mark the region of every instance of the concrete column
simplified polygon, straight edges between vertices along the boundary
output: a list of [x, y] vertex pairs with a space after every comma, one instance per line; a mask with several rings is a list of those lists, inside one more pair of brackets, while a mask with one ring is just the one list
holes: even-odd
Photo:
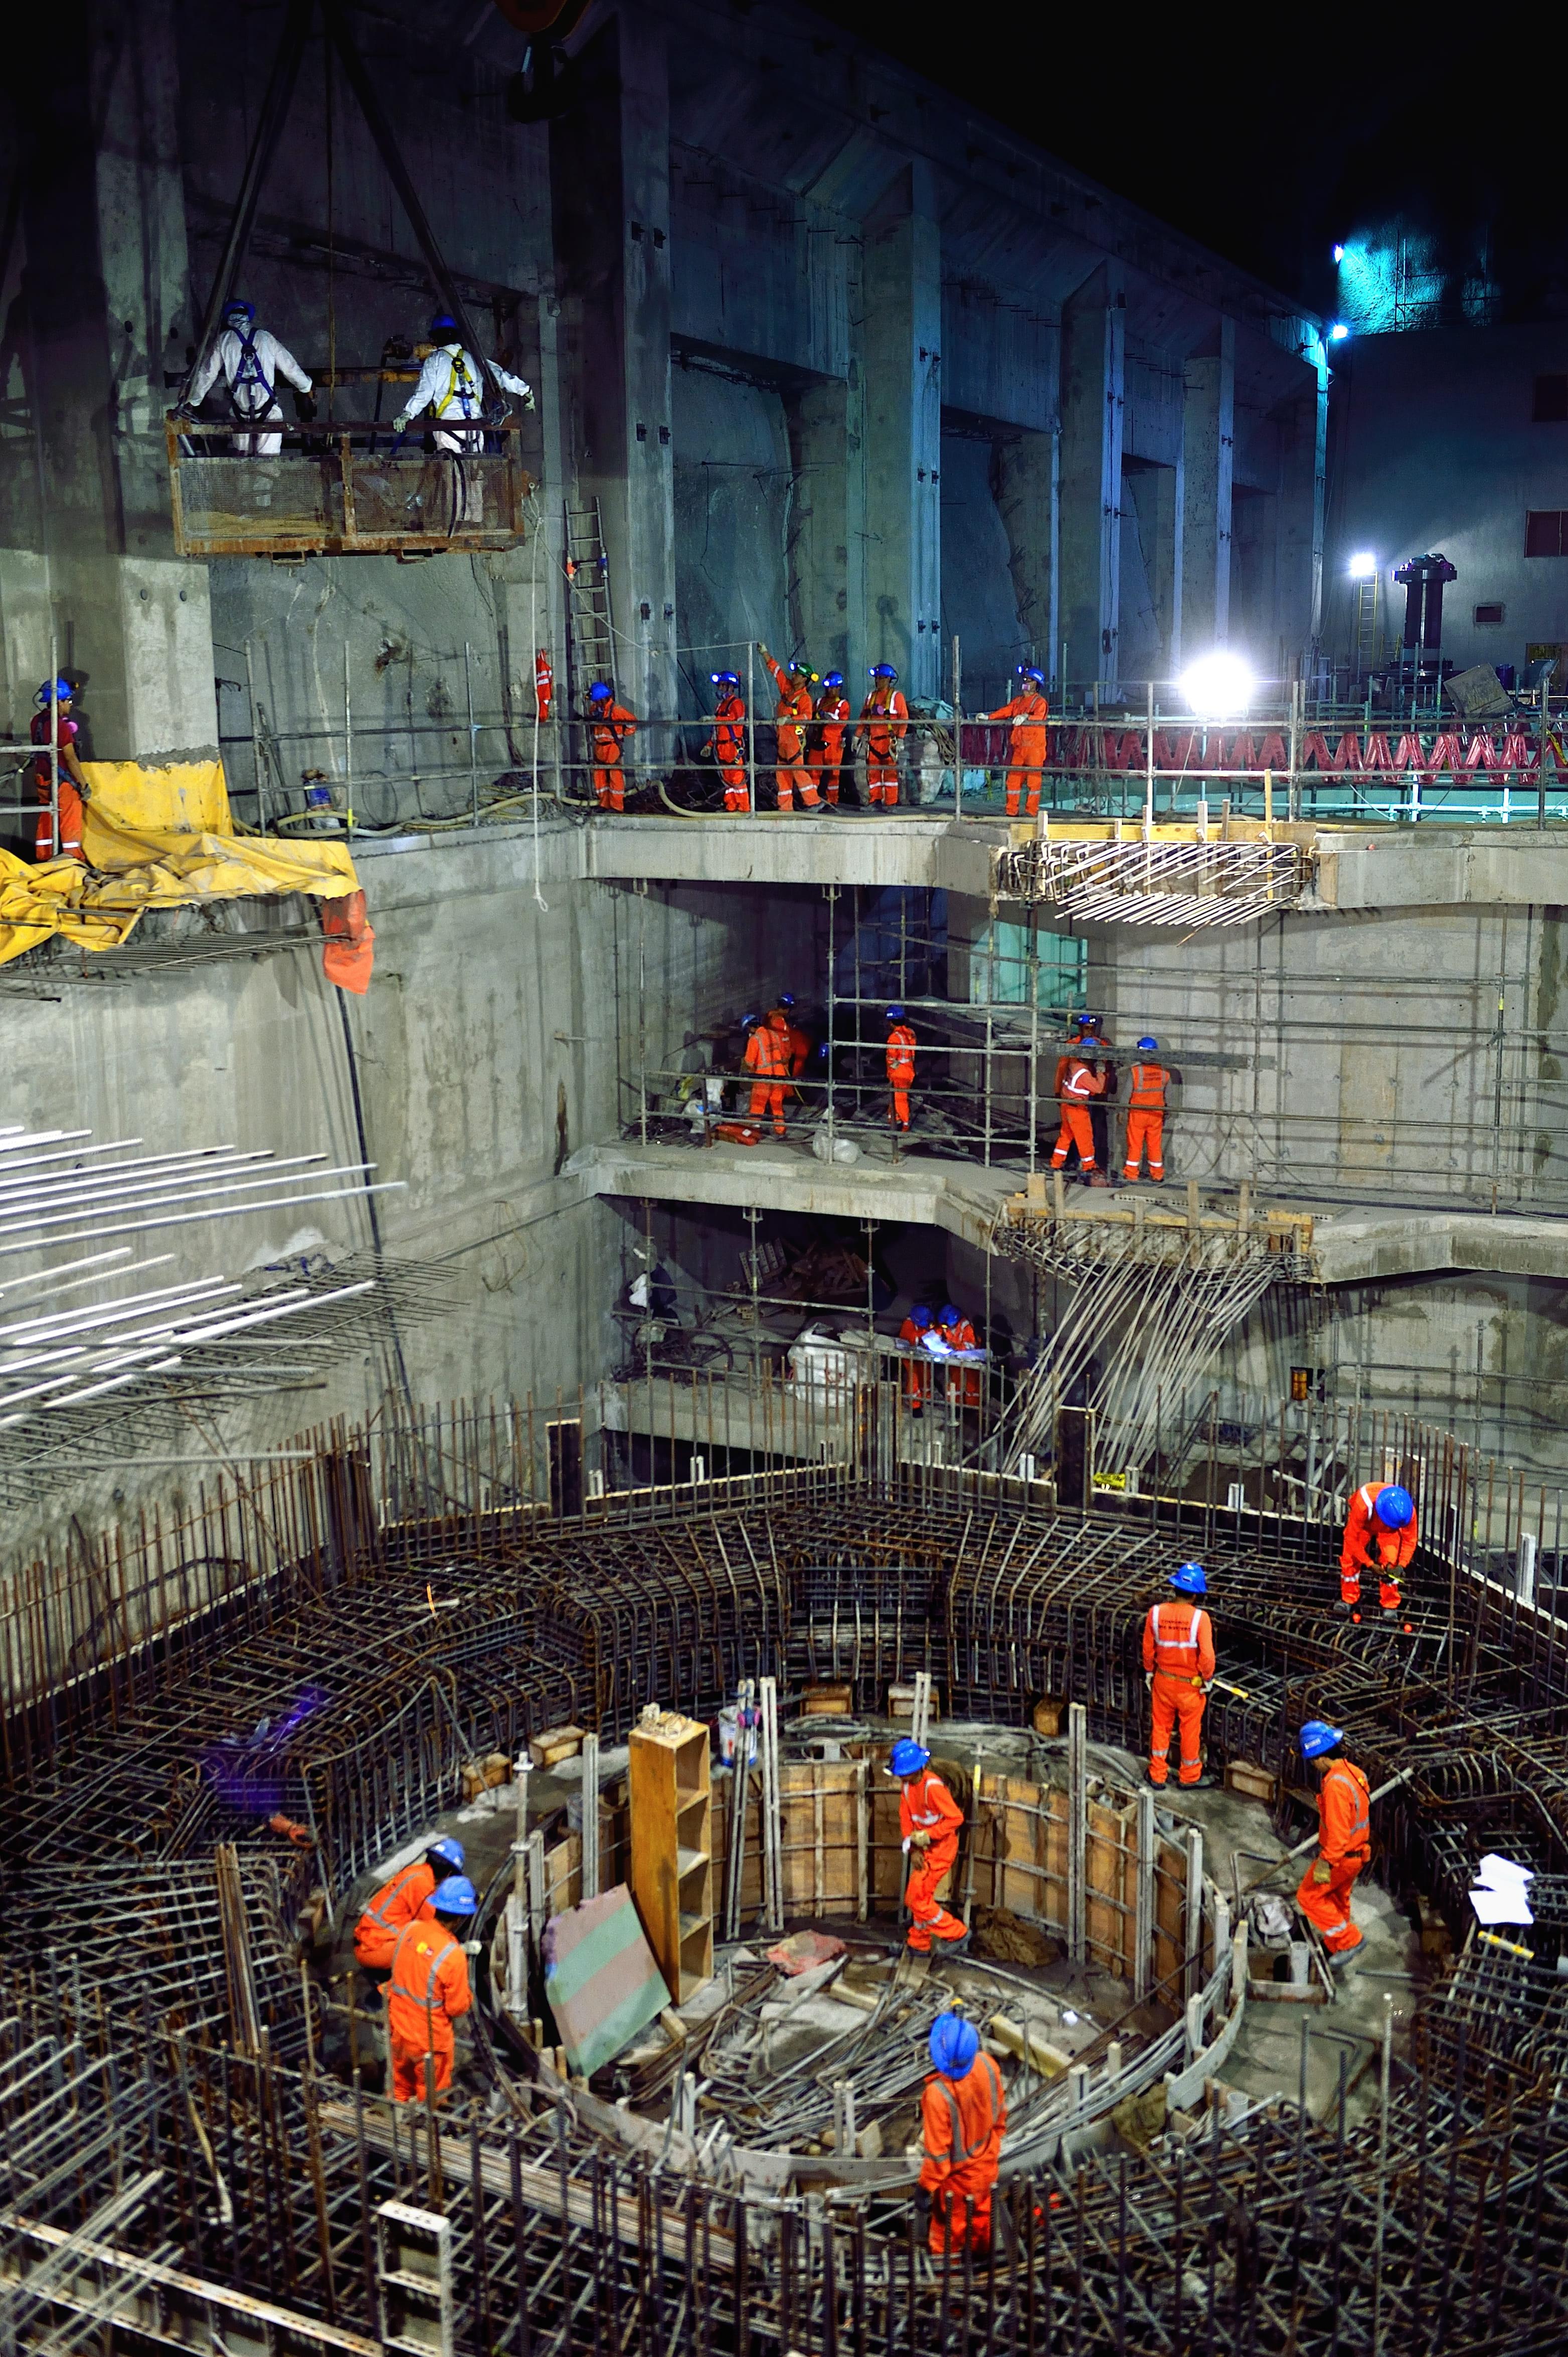
[[551, 154], [565, 440], [579, 497], [599, 499], [609, 561], [618, 681], [640, 713], [671, 716], [676, 711], [673, 470], [671, 423], [670, 127], [665, 27], [650, 13], [629, 5], [611, 11], [581, 55], [585, 102], [551, 126]]
[[1097, 678], [1113, 687], [1117, 681], [1120, 591], [1120, 520], [1124, 400], [1125, 293], [1117, 266], [1102, 264], [1064, 307], [1062, 328], [1059, 631], [1068, 645], [1068, 672], [1078, 681]]
[[1189, 359], [1186, 364], [1183, 441], [1185, 484], [1182, 576], [1183, 642], [1188, 659], [1226, 642], [1229, 637], [1234, 421], [1234, 323], [1223, 318], [1219, 325], [1217, 352]]
[[851, 651], [858, 658], [864, 595], [865, 545], [858, 497], [859, 389], [838, 382], [811, 387], [786, 401], [793, 482], [786, 554], [788, 609], [792, 641], [804, 649], [817, 670], [841, 669], [856, 708], [863, 665], [857, 676]]
[[894, 662], [907, 695], [930, 699], [940, 690], [940, 264], [933, 179], [929, 166], [911, 164], [902, 217], [866, 228], [863, 343], [866, 561], [867, 660]]
[[1328, 372], [1326, 354], [1320, 343], [1307, 350], [1301, 393], [1281, 418], [1281, 489], [1278, 515], [1278, 615], [1287, 656], [1299, 654], [1309, 662], [1320, 640], [1323, 626], [1325, 481]]
[[1020, 431], [999, 436], [993, 447], [993, 477], [997, 508], [1009, 540], [1009, 563], [1023, 634], [1033, 649], [1034, 659], [1049, 679], [1056, 674], [1059, 654], [1057, 632], [1058, 433]]

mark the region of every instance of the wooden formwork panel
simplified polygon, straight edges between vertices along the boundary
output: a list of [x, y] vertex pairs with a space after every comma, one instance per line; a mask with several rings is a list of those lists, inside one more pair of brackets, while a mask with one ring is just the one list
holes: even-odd
[[[865, 1921], [868, 1901], [869, 1770], [865, 1760], [783, 1762], [779, 1792], [782, 1906], [785, 1916], [850, 1915]], [[748, 1772], [741, 1882], [742, 1916], [755, 1916], [761, 1907], [760, 1825], [760, 1772], [755, 1767]], [[716, 1888], [725, 1891], [733, 1803], [732, 1786], [726, 1778], [721, 1787], [714, 1813]]]
[[1090, 1959], [1098, 1956], [1113, 1976], [1131, 1977], [1135, 1928], [1136, 1831], [1135, 1803], [1118, 1810], [1091, 1801], [1088, 1809], [1088, 1839], [1086, 1848], [1086, 1942]]
[[977, 1902], [1010, 1910], [1062, 1936], [1067, 1924], [1068, 1834], [1066, 1794], [1054, 1788], [983, 1770], [977, 1777], [975, 1813], [968, 1837], [976, 1845], [973, 1889]]
[[[1156, 1835], [1155, 1887], [1155, 1950], [1151, 1986], [1174, 1976], [1186, 1959], [1186, 1896], [1187, 1866], [1185, 1849]], [[1173, 1993], [1167, 1988], [1165, 1994], [1169, 2001]]]

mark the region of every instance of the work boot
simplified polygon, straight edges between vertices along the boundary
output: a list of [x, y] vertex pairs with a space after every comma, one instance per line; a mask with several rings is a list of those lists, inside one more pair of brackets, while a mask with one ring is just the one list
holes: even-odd
[[966, 1931], [960, 1938], [934, 1940], [931, 1953], [933, 1961], [950, 1962], [957, 1960], [968, 1952], [972, 1943], [972, 1932]]
[[1384, 1605], [1380, 1609], [1381, 1618], [1386, 1620], [1392, 1621], [1397, 1620], [1402, 1608]]
[[1331, 1971], [1337, 1975], [1342, 1972], [1358, 1959], [1366, 1942], [1364, 1935], [1354, 1946], [1342, 1950], [1327, 1952], [1327, 1961]]
[[1334, 1616], [1343, 1619], [1348, 1619], [1351, 1611], [1351, 1606], [1345, 1598], [1339, 1598], [1333, 1606]]

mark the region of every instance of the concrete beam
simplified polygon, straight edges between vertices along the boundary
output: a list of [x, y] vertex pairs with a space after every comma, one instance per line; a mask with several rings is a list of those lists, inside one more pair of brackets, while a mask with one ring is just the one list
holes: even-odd
[[1568, 1281], [1568, 1221], [1470, 1212], [1391, 1211], [1331, 1215], [1318, 1221], [1314, 1243], [1324, 1282], [1341, 1285], [1447, 1272], [1488, 1272]]
[[877, 886], [945, 888], [984, 898], [989, 893], [992, 854], [1007, 840], [1003, 824], [900, 816], [878, 823], [865, 820], [746, 818], [639, 823], [619, 827], [591, 827], [584, 832], [585, 873], [600, 880]]
[[1228, 318], [1220, 321], [1219, 352], [1187, 361], [1184, 414], [1184, 513], [1182, 558], [1182, 636], [1188, 657], [1226, 642], [1229, 636], [1234, 434], [1235, 368], [1235, 324]]
[[1303, 906], [1342, 911], [1463, 906], [1560, 905], [1568, 899], [1568, 828], [1519, 826], [1472, 829], [1433, 825], [1387, 832], [1323, 833], [1316, 836], [1319, 858], [1316, 894]]

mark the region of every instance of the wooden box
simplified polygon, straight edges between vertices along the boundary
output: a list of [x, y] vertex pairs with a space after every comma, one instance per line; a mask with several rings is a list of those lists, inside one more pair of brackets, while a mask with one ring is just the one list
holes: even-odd
[[1251, 1761], [1236, 1760], [1228, 1762], [1224, 1773], [1225, 1788], [1273, 1806], [1277, 1794], [1277, 1778], [1269, 1770]]
[[819, 1716], [845, 1717], [853, 1715], [853, 1687], [847, 1684], [817, 1684], [808, 1685], [803, 1692], [800, 1708], [802, 1717]]
[[552, 1769], [563, 1760], [580, 1755], [585, 1730], [575, 1726], [564, 1726], [544, 1730], [538, 1735], [530, 1738], [530, 1750], [534, 1767], [542, 1770]]

